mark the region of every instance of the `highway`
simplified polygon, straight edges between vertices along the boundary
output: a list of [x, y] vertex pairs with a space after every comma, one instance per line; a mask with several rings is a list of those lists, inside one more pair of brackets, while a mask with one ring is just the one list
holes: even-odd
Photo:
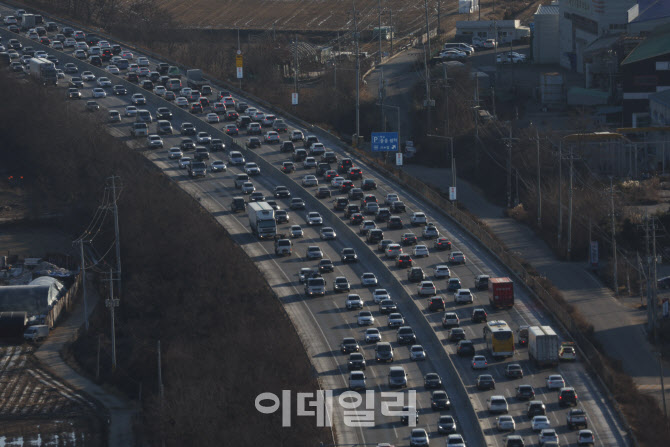
[[[389, 391], [387, 383], [388, 365], [375, 363], [373, 346], [363, 343], [364, 329], [356, 325], [357, 311], [344, 309], [346, 295], [331, 292], [334, 276], [347, 276], [352, 286], [352, 293], [359, 293], [365, 302], [364, 310], [372, 310], [384, 341], [393, 342], [396, 358], [392, 365], [403, 365], [409, 377], [407, 390], [415, 390], [420, 417], [418, 426], [427, 430], [433, 442], [444, 442], [445, 436], [437, 433], [438, 414], [451, 414], [457, 419], [457, 430], [471, 446], [485, 445], [502, 446], [506, 435], [495, 430], [495, 416], [488, 414], [486, 400], [493, 395], [505, 395], [516, 424], [516, 433], [524, 437], [527, 445], [536, 445], [538, 438], [525, 415], [526, 403], [515, 400], [515, 388], [520, 384], [532, 384], [537, 398], [545, 402], [552, 427], [558, 431], [561, 445], [576, 445], [577, 430], [569, 430], [565, 424], [567, 409], [558, 408], [556, 391], [548, 391], [544, 385], [544, 378], [553, 372], [562, 374], [568, 385], [576, 388], [582, 408], [587, 412], [598, 447], [627, 445], [624, 430], [602, 393], [580, 363], [562, 364], [555, 370], [538, 370], [529, 364], [527, 352], [520, 348], [513, 358], [497, 361], [488, 356], [490, 374], [496, 379], [497, 387], [494, 391], [476, 391], [475, 380], [480, 372], [472, 371], [469, 358], [459, 358], [441, 325], [442, 312], [428, 312], [428, 299], [418, 297], [415, 284], [407, 282], [406, 270], [397, 268], [376, 250], [376, 245], [367, 245], [354, 226], [343, 220], [342, 212], [333, 211], [332, 202], [339, 194], [334, 191], [331, 199], [315, 199], [315, 187], [305, 189], [300, 186], [302, 175], [314, 172], [301, 169], [287, 176], [278, 170], [282, 162], [289, 160], [289, 154], [280, 152], [277, 146], [264, 145], [253, 151], [242, 150], [248, 161], [258, 161], [263, 174], [252, 180], [257, 189], [270, 196], [276, 185], [286, 185], [295, 197], [302, 197], [308, 203], [305, 211], [289, 211], [290, 223], [280, 225], [280, 233], [288, 233], [288, 225], [301, 224], [305, 231], [304, 238], [294, 241], [293, 256], [281, 258], [275, 256], [272, 241], [258, 241], [250, 233], [246, 213], [232, 214], [229, 207], [232, 197], [242, 195], [233, 185], [233, 176], [243, 171], [236, 166], [223, 173], [208, 173], [204, 179], [191, 180], [166, 153], [169, 148], [178, 145], [182, 135], [164, 136], [164, 149], [144, 152], [145, 156], [209, 210], [257, 264], [291, 316], [319, 376], [322, 387], [337, 396], [346, 391], [348, 382], [347, 355], [338, 352], [343, 337], [356, 337], [369, 364], [366, 370], [368, 390]], [[472, 287], [475, 275], [507, 276], [504, 269], [477, 243], [429, 204], [379, 175], [369, 166], [352, 157], [363, 170], [364, 178], [376, 179], [378, 189], [372, 192], [382, 202], [387, 193], [398, 193], [409, 211], [401, 216], [405, 224], [402, 230], [387, 230], [383, 224], [385, 238], [399, 241], [402, 233], [414, 232], [431, 250], [430, 256], [414, 261], [432, 278], [432, 267], [447, 263], [448, 252], [433, 251], [431, 241], [423, 241], [420, 228], [409, 227], [409, 214], [421, 210], [453, 244], [453, 249], [465, 252], [467, 264], [453, 266], [451, 275], [460, 278], [465, 287]], [[520, 325], [550, 324], [550, 320], [517, 283], [516, 306], [507, 312], [489, 309], [486, 292], [475, 292], [474, 304], [456, 306], [446, 288], [446, 280], [435, 280], [438, 295], [445, 298], [447, 311], [457, 311], [468, 339], [475, 341], [478, 354], [488, 355], [482, 336], [483, 323], [471, 324], [469, 318], [472, 308], [485, 307], [491, 319], [505, 319], [514, 330]], [[149, 101], [146, 108], [154, 113], [157, 107], [166, 106], [175, 114], [172, 123], [175, 130], [184, 121], [195, 123], [198, 129], [226, 141], [229, 150], [232, 142], [221, 131], [225, 123], [213, 126], [204, 122], [204, 114], [194, 116], [147, 91], [57, 51], [49, 50], [63, 62], [73, 62], [84, 70], [109, 77], [113, 83], [128, 86], [129, 94], [98, 99], [106, 116], [104, 109], [124, 110], [134, 92], [143, 92]], [[410, 429], [400, 423], [399, 417], [383, 415], [378, 393], [374, 408], [374, 427], [346, 427], [342, 406], [334, 404], [332, 416], [339, 443], [389, 443], [408, 446]], [[373, 272], [379, 280], [379, 287], [387, 289], [428, 353], [428, 361], [410, 362], [407, 346], [397, 346], [394, 331], [386, 327], [386, 320], [372, 300], [369, 288], [362, 286], [359, 279], [363, 272]], [[304, 254], [308, 245], [318, 245], [335, 264], [335, 272], [325, 274], [328, 292], [325, 297], [306, 299], [296, 276], [301, 267], [315, 267], [317, 261], [306, 261]], [[430, 391], [424, 389], [423, 376], [430, 371], [440, 373], [453, 407], [441, 413], [430, 409]], [[324, 219], [324, 226], [332, 226], [338, 234], [337, 241], [321, 242], [318, 228], [309, 228], [304, 219], [306, 211], [319, 211]], [[145, 140], [128, 137], [131, 119], [124, 117], [122, 122], [108, 125], [109, 132], [136, 149], [144, 149]], [[503, 374], [505, 364], [521, 363], [525, 375], [523, 379], [509, 380]], [[342, 265], [338, 252], [345, 247], [353, 247], [359, 255], [359, 263]], [[322, 141], [340, 157], [348, 156], [334, 139]], [[84, 99], [90, 99], [95, 82], [88, 82], [82, 92]], [[18, 36], [2, 29], [3, 43]], [[228, 161], [226, 153], [214, 152], [211, 157]], [[288, 209], [288, 199], [276, 199], [283, 209]], [[37, 48], [42, 46], [22, 37], [23, 43]], [[289, 121], [289, 129], [301, 129]], [[236, 140], [241, 144], [245, 137]]]

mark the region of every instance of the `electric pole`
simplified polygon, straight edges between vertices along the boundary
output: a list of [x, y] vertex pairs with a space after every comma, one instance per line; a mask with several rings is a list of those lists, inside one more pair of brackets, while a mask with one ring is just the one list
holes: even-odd
[[382, 54], [382, 15], [381, 0], [378, 0], [379, 18], [378, 32], [379, 44], [379, 64], [381, 65], [383, 59]]
[[542, 217], [541, 219], [542, 211], [542, 202], [541, 179], [540, 151], [540, 144], [539, 131], [536, 126], [536, 133], [537, 155], [537, 216], [537, 224], [540, 229], [542, 225]]
[[560, 246], [562, 235], [562, 139], [559, 144], [559, 179], [558, 202], [558, 228], [557, 226], [558, 245]]
[[110, 309], [111, 327], [112, 353], [112, 371], [116, 370], [117, 363], [116, 354], [115, 331], [115, 308], [119, 306], [119, 299], [113, 297], [113, 272], [110, 267], [110, 276], [109, 280], [110, 298], [105, 301], [106, 307]]
[[611, 215], [611, 223], [613, 259], [613, 276], [614, 288], [615, 296], [618, 296], [618, 277], [617, 254], [616, 240], [615, 217], [614, 200], [613, 179], [614, 178], [610, 177], [610, 193]]
[[648, 214], [645, 214], [644, 222], [645, 230], [646, 261], [646, 293], [647, 299], [648, 321], [648, 329], [650, 333], [655, 334], [655, 310], [651, 280], [652, 280], [652, 276], [651, 272], [652, 268], [652, 264], [650, 248], [650, 239], [649, 230], [650, 224]]
[[506, 141], [508, 154], [506, 167], [507, 169], [507, 208], [512, 208], [512, 149], [513, 141], [519, 138], [512, 138], [512, 124], [510, 121], [509, 137], [502, 139]]
[[393, 47], [394, 31], [392, 15], [392, 7], [393, 6], [389, 5], [389, 19], [390, 33], [391, 31], [390, 38], [390, 51], [389, 55], [392, 56], [393, 54]]
[[122, 293], [122, 285], [121, 276], [122, 272], [121, 267], [120, 242], [120, 237], [118, 217], [118, 212], [116, 191], [115, 182], [115, 176], [111, 176], [112, 184], [112, 194], [114, 201], [113, 205], [114, 217], [115, 232], [116, 242], [116, 258], [117, 264], [118, 286], [118, 296], [120, 297]]
[[353, 0], [354, 29], [355, 46], [356, 56], [356, 124], [356, 139], [354, 147], [358, 147], [358, 143], [360, 136], [360, 112], [359, 108], [360, 96], [360, 72], [359, 49], [359, 36], [357, 22], [357, 14], [355, 4], [355, 0]]
[[424, 59], [426, 78], [426, 96], [427, 118], [427, 128], [430, 129], [431, 128], [431, 124], [430, 120], [431, 116], [431, 106], [430, 83], [430, 72], [428, 68], [427, 60], [428, 56], [432, 56], [431, 50], [430, 35], [428, 13], [428, 9], [427, 0], [424, 0], [425, 9], [426, 25], [427, 54], [426, 55], [424, 50]]
[[162, 379], [162, 373], [161, 350], [161, 344], [160, 340], [157, 341], [158, 361], [158, 373], [159, 391], [159, 395], [161, 399], [161, 404], [163, 403], [164, 395], [164, 387]]
[[568, 230], [567, 241], [567, 258], [570, 262], [571, 252], [572, 221], [573, 209], [573, 162], [574, 158], [572, 146], [570, 150], [569, 163], [569, 192], [568, 190], [569, 200]]
[[655, 222], [655, 218], [652, 217], [651, 223], [652, 231], [652, 269], [650, 273], [650, 280], [652, 284], [652, 303], [654, 320], [653, 323], [653, 338], [655, 344], [658, 341], [657, 338], [658, 305], [657, 300], [657, 263], [656, 240]]
[[83, 239], [79, 239], [80, 252], [81, 262], [80, 266], [82, 275], [83, 300], [84, 308], [85, 329], [87, 333], [89, 328], [89, 324], [87, 308], [87, 297], [86, 280], [86, 276], [85, 261], [83, 247]]

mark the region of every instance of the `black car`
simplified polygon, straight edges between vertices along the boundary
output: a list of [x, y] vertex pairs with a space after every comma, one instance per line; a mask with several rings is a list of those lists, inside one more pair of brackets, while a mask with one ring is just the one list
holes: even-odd
[[361, 184], [361, 189], [365, 191], [377, 189], [377, 185], [374, 179], [364, 179]]
[[150, 80], [153, 82], [158, 82], [161, 76], [161, 75], [159, 72], [155, 71], [151, 71], [147, 76], [149, 80]]
[[70, 86], [77, 88], [84, 88], [84, 84], [82, 79], [78, 77], [72, 77], [69, 84], [70, 84]]
[[295, 146], [293, 142], [289, 141], [284, 141], [279, 145], [280, 152], [292, 152], [295, 150]]
[[385, 222], [389, 220], [391, 216], [391, 211], [387, 208], [379, 208], [375, 216], [375, 221], [378, 222]]
[[194, 150], [196, 145], [194, 141], [190, 138], [186, 138], [181, 140], [180, 146], [182, 151], [189, 150]]
[[353, 161], [349, 158], [343, 158], [340, 162], [337, 169], [338, 173], [342, 174], [344, 173], [348, 173], [350, 169], [353, 165]]
[[462, 340], [458, 342], [457, 349], [457, 355], [464, 357], [470, 357], [474, 356], [476, 351], [473, 342], [470, 340]]
[[534, 388], [530, 385], [525, 384], [527, 385], [521, 385], [516, 388], [516, 398], [520, 400], [530, 400], [535, 398], [535, 393]]
[[429, 389], [440, 388], [442, 387], [442, 381], [440, 377], [437, 373], [429, 373], [424, 376], [424, 386]]
[[368, 231], [366, 238], [367, 243], [376, 243], [380, 241], [384, 238], [384, 235], [383, 230], [376, 228]]
[[345, 218], [349, 218], [351, 215], [360, 213], [360, 207], [357, 205], [353, 205], [349, 204], [351, 205], [347, 205], [344, 215]]
[[424, 280], [425, 278], [425, 274], [421, 268], [419, 267], [413, 267], [409, 270], [408, 275], [408, 280], [411, 282], [419, 282]]
[[348, 370], [352, 371], [353, 370], [366, 370], [366, 361], [362, 353], [355, 352], [350, 354], [348, 362]]
[[133, 72], [129, 73], [128, 72], [127, 78], [128, 82], [135, 83], [139, 83], [139, 76], [137, 73]]
[[171, 120], [173, 116], [172, 112], [167, 108], [165, 107], [159, 107], [157, 110], [157, 119], [167, 120]]
[[276, 223], [288, 223], [289, 221], [289, 217], [287, 211], [283, 210], [276, 210], [275, 213], [275, 217]]
[[443, 312], [445, 309], [445, 302], [443, 298], [439, 297], [433, 297], [430, 299], [429, 310], [434, 312], [442, 310]]
[[326, 172], [331, 169], [330, 165], [327, 163], [319, 163], [316, 168], [316, 173], [314, 173], [318, 176], [323, 176], [325, 173]]
[[392, 212], [397, 212], [402, 213], [406, 212], [406, 208], [404, 203], [400, 201], [396, 201], [392, 203], [390, 207]]
[[416, 245], [418, 241], [417, 236], [413, 233], [404, 233], [401, 238], [401, 244], [405, 246], [410, 245]]
[[471, 318], [471, 321], [474, 323], [487, 322], [487, 314], [485, 310], [481, 308], [478, 308], [473, 310]]
[[251, 149], [256, 148], [260, 148], [261, 146], [261, 142], [259, 138], [257, 137], [250, 137], [245, 144], [247, 148]]
[[217, 151], [221, 151], [225, 150], [225, 145], [222, 140], [218, 139], [212, 139], [210, 143], [210, 151], [214, 152]]
[[112, 44], [112, 49], [111, 47], [112, 53], [112, 54], [117, 55], [121, 53], [122, 51], [122, 47], [118, 44]]
[[559, 406], [576, 406], [578, 402], [578, 397], [576, 392], [574, 388], [570, 387], [565, 387], [560, 389], [559, 394]]
[[461, 328], [453, 328], [449, 330], [449, 341], [457, 342], [461, 340], [465, 340], [466, 339], [466, 335], [463, 329]]
[[379, 310], [381, 314], [389, 314], [398, 310], [396, 304], [390, 299], [385, 299], [380, 302], [379, 306]]
[[319, 262], [318, 267], [320, 273], [334, 272], [334, 265], [331, 260], [327, 259], [323, 259]]
[[397, 216], [390, 216], [387, 223], [387, 228], [390, 229], [402, 229], [403, 227], [403, 223], [401, 218]]
[[438, 390], [433, 392], [431, 398], [431, 408], [434, 410], [440, 410], [445, 409], [445, 410], [450, 408], [450, 401], [446, 392], [442, 390]]
[[408, 326], [403, 326], [398, 329], [397, 334], [397, 342], [400, 344], [416, 344], [416, 336], [412, 328]]
[[356, 262], [358, 261], [357, 254], [356, 254], [354, 249], [352, 248], [344, 248], [341, 252], [341, 261], [344, 263], [352, 262]]
[[334, 204], [334, 209], [338, 211], [344, 210], [347, 206], [349, 202], [348, 198], [344, 197], [337, 197]]
[[318, 198], [330, 198], [331, 196], [331, 192], [329, 188], [325, 186], [320, 186], [322, 187], [318, 187], [316, 194], [317, 199]]
[[488, 390], [495, 389], [495, 381], [492, 375], [488, 374], [482, 374], [477, 377], [476, 384], [478, 390]]
[[122, 85], [115, 85], [113, 88], [114, 94], [120, 96], [126, 95], [128, 92], [126, 88]]
[[161, 74], [166, 74], [169, 68], [169, 64], [164, 62], [161, 62], [157, 64], [156, 70]]
[[344, 353], [358, 352], [360, 349], [360, 347], [355, 338], [351, 337], [348, 337], [344, 338], [340, 346], [341, 351]]

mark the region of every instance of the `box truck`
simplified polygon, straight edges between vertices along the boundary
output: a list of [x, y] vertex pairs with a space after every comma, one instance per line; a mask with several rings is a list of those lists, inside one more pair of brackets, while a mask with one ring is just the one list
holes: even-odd
[[25, 331], [23, 335], [25, 340], [34, 342], [39, 341], [46, 338], [49, 334], [49, 327], [46, 325], [34, 325], [32, 326], [28, 326]]
[[489, 278], [488, 282], [489, 302], [492, 307], [497, 308], [512, 307], [514, 304], [514, 289], [512, 280], [507, 277], [502, 278]]
[[41, 82], [45, 85], [57, 85], [57, 81], [58, 79], [56, 69], [54, 63], [44, 58], [31, 58], [29, 66], [31, 76], [39, 82]]
[[559, 361], [558, 352], [559, 346], [558, 336], [550, 326], [531, 326], [528, 331], [529, 359], [539, 367], [552, 367], [557, 365]]
[[247, 207], [250, 226], [252, 231], [259, 239], [274, 239], [276, 232], [276, 224], [274, 210], [267, 202], [250, 202]]

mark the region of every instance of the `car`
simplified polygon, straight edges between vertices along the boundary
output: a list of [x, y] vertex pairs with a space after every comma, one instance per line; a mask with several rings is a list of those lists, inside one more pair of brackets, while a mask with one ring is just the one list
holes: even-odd
[[379, 304], [379, 310], [381, 314], [389, 314], [398, 311], [397, 306], [391, 299], [383, 299]]
[[[488, 409], [490, 413], [507, 413], [509, 408], [508, 409], [508, 404], [504, 396], [500, 395], [494, 395], [487, 399], [487, 403]], [[513, 425], [513, 420], [512, 423]]]
[[436, 373], [429, 373], [424, 376], [424, 387], [427, 389], [433, 389], [442, 388], [442, 380], [440, 376]]
[[475, 348], [473, 342], [470, 340], [462, 340], [457, 343], [456, 352], [458, 356], [465, 357], [471, 357], [476, 353]]
[[122, 118], [120, 113], [116, 110], [110, 110], [109, 112], [109, 116], [110, 122], [121, 122]]
[[306, 258], [309, 259], [322, 259], [323, 257], [323, 253], [320, 248], [319, 246], [308, 246], [308, 247], [306, 251]]
[[364, 179], [361, 184], [361, 189], [365, 191], [370, 190], [375, 190], [377, 189], [377, 185], [374, 179]]
[[346, 354], [354, 352], [359, 352], [360, 348], [360, 347], [357, 341], [352, 337], [345, 337], [342, 341], [340, 347], [341, 352]]
[[197, 145], [198, 144], [209, 144], [211, 141], [211, 136], [206, 132], [198, 132], [196, 136]]
[[472, 312], [471, 318], [471, 322], [476, 323], [487, 322], [487, 315], [486, 311], [482, 308], [474, 308]]
[[298, 130], [294, 130], [291, 132], [290, 139], [293, 142], [299, 141], [303, 141], [304, 140], [304, 136], [302, 131]]
[[192, 160], [191, 157], [184, 157], [184, 156], [179, 159], [179, 165], [181, 169], [186, 169], [189, 165]]
[[410, 268], [411, 268], [413, 264], [413, 260], [410, 254], [402, 254], [398, 255], [396, 259], [396, 267], [405, 269]]
[[488, 363], [486, 357], [482, 355], [474, 355], [472, 359], [472, 368], [473, 370], [486, 369], [488, 368]]
[[466, 259], [465, 255], [461, 252], [457, 251], [452, 251], [449, 256], [449, 262], [453, 264], [464, 264], [466, 263]]
[[317, 190], [316, 194], [315, 194], [317, 198], [330, 198], [331, 196], [331, 192], [329, 188], [325, 186], [319, 186]]
[[118, 96], [122, 96], [127, 94], [128, 93], [126, 88], [124, 86], [120, 85], [114, 85], [112, 89], [113, 93]]
[[422, 235], [424, 239], [434, 239], [438, 237], [439, 237], [439, 232], [437, 228], [434, 224], [430, 223], [428, 223], [424, 228], [422, 231]]
[[451, 249], [451, 242], [445, 237], [437, 237], [433, 245], [434, 248], [441, 251]]
[[366, 239], [367, 243], [369, 243], [373, 244], [377, 242], [381, 241], [384, 239], [384, 235], [383, 230], [382, 230], [378, 228], [372, 228], [367, 232]]
[[428, 257], [429, 255], [429, 251], [426, 245], [415, 245], [413, 251], [413, 255], [416, 257]]
[[106, 77], [99, 77], [96, 82], [99, 87], [105, 88], [112, 87], [112, 82]]
[[446, 312], [443, 317], [442, 320], [442, 327], [444, 328], [448, 328], [459, 327], [460, 325], [460, 320], [458, 316], [455, 312]]
[[364, 287], [368, 287], [375, 286], [379, 283], [374, 273], [366, 272], [361, 277], [361, 283]]
[[137, 64], [141, 67], [148, 67], [149, 65], [149, 59], [145, 57], [138, 57], [137, 62]]
[[521, 365], [517, 363], [509, 363], [505, 368], [505, 376], [508, 378], [523, 378], [524, 375], [523, 372]]
[[429, 310], [433, 312], [443, 310], [445, 309], [445, 302], [443, 298], [439, 297], [434, 297], [430, 299], [429, 306]]
[[132, 95], [131, 100], [132, 104], [137, 105], [145, 105], [146, 103], [146, 99], [143, 94], [137, 93]]
[[446, 447], [465, 447], [466, 445], [462, 435], [458, 434], [450, 434], [447, 438], [446, 443]]
[[148, 135], [147, 140], [147, 145], [150, 149], [157, 148], [162, 148], [164, 144], [163, 141], [159, 135], [151, 134], [153, 135]]
[[378, 222], [386, 222], [390, 219], [391, 215], [390, 209], [386, 208], [379, 208], [376, 213], [375, 216], [375, 221]]
[[412, 328], [408, 326], [402, 326], [398, 328], [396, 335], [398, 344], [408, 344], [412, 345], [416, 343], [416, 336]]
[[320, 231], [320, 236], [321, 240], [334, 240], [338, 237], [335, 231], [332, 227], [323, 227]]
[[306, 216], [307, 223], [311, 226], [316, 225], [322, 225], [323, 223], [323, 219], [319, 213], [317, 212], [308, 212]]
[[175, 100], [175, 105], [179, 106], [177, 107], [185, 108], [189, 106], [189, 102], [188, 102], [187, 98], [186, 98], [182, 96], [178, 96]]
[[378, 304], [382, 301], [386, 299], [390, 299], [391, 297], [389, 293], [386, 289], [380, 289], [382, 288], [378, 289], [375, 289], [372, 293], [373, 300], [375, 304]]
[[92, 111], [98, 111], [100, 108], [99, 104], [97, 102], [93, 101], [88, 101], [87, 100], [86, 105], [87, 110]]
[[[394, 357], [394, 353], [393, 348], [390, 343], [386, 342], [378, 342], [375, 347], [375, 360], [378, 362], [393, 362]], [[389, 384], [391, 387], [391, 373], [389, 373]], [[398, 377], [393, 377], [394, 380], [399, 379]], [[397, 384], [397, 380], [395, 383]], [[405, 385], [406, 387], [406, 380]]]
[[279, 134], [275, 131], [268, 131], [264, 136], [264, 142], [270, 144], [279, 143], [280, 141]]
[[415, 234], [413, 233], [404, 233], [401, 237], [401, 241], [400, 239], [401, 244], [405, 246], [410, 245], [416, 245], [417, 243], [417, 238]]
[[455, 292], [454, 297], [454, 302], [458, 304], [463, 303], [473, 303], [474, 299], [472, 294], [469, 289], [460, 289]]
[[427, 446], [429, 445], [429, 438], [427, 433], [425, 429], [419, 428], [415, 428], [411, 430], [410, 437], [410, 447], [414, 447]]
[[[340, 277], [336, 277], [333, 283], [333, 290], [336, 292], [350, 291], [351, 287], [349, 282], [346, 277], [342, 276], [338, 276]], [[362, 300], [361, 302], [361, 308], [362, 306]]]
[[558, 445], [559, 441], [558, 435], [554, 429], [549, 428], [549, 429], [541, 429], [538, 439], [539, 446], [543, 446], [548, 443], [554, 443], [554, 445]]
[[353, 225], [359, 225], [363, 222], [364, 218], [362, 214], [358, 213], [354, 213], [356, 214], [352, 214], [350, 218], [350, 223]]
[[578, 427], [588, 428], [588, 419], [586, 414], [584, 410], [577, 408], [573, 408], [568, 411], [566, 418], [567, 425], [569, 429], [580, 428]]
[[403, 225], [402, 219], [398, 216], [390, 216], [388, 220], [387, 221], [387, 228], [390, 229], [402, 229], [404, 224]]
[[495, 380], [492, 375], [488, 374], [482, 374], [477, 377], [476, 382], [476, 386], [478, 390], [490, 390], [496, 388]]
[[575, 343], [571, 342], [562, 342], [559, 348], [558, 356], [561, 361], [576, 361], [576, 356]]
[[418, 285], [417, 290], [417, 292], [419, 296], [432, 296], [436, 295], [436, 288], [433, 282], [431, 281], [423, 281]]
[[331, 186], [336, 187], [336, 188], [341, 187], [344, 181], [344, 178], [339, 176], [336, 176], [331, 179]]
[[578, 402], [578, 396], [574, 388], [570, 387], [564, 387], [559, 390], [559, 406], [576, 406]]
[[579, 431], [577, 437], [577, 444], [581, 446], [582, 445], [594, 445], [595, 443], [595, 439], [592, 431], [584, 429]]
[[368, 343], [376, 343], [381, 342], [382, 338], [382, 336], [380, 332], [377, 328], [367, 328], [365, 334], [365, 342]]
[[203, 108], [201, 104], [199, 103], [200, 102], [196, 103], [195, 102], [190, 104], [190, 113], [194, 114], [203, 113]]
[[393, 313], [388, 315], [387, 320], [387, 326], [390, 327], [400, 327], [404, 325], [405, 323], [404, 317], [399, 313]]
[[420, 212], [416, 212], [412, 214], [410, 218], [410, 222], [413, 226], [426, 225], [427, 221], [426, 216], [424, 213]]
[[376, 225], [374, 221], [369, 220], [365, 220], [360, 223], [359, 228], [359, 234], [366, 235], [367, 235], [369, 231], [376, 228]]
[[407, 274], [408, 280], [408, 281], [413, 282], [420, 282], [424, 281], [426, 277], [424, 272], [422, 268], [418, 267], [411, 267]]
[[426, 359], [427, 358], [427, 354], [423, 347], [420, 345], [412, 345], [409, 350], [410, 358], [410, 360], [417, 361], [421, 361]]
[[300, 225], [292, 225], [289, 229], [289, 233], [292, 238], [298, 238], [303, 237], [303, 231]]
[[258, 191], [255, 191], [251, 193], [249, 199], [250, 202], [257, 202], [264, 201], [265, 199], [265, 197], [263, 193]]
[[531, 385], [526, 384], [520, 385], [516, 388], [516, 398], [519, 400], [531, 400], [535, 398], [535, 393], [534, 389]]
[[301, 283], [305, 283], [309, 278], [321, 276], [318, 272], [311, 268], [301, 268], [298, 273], [299, 281]]
[[316, 186], [318, 185], [318, 181], [317, 176], [309, 174], [311, 175], [305, 175], [302, 179], [302, 185], [305, 186]]
[[306, 157], [303, 161], [303, 168], [306, 169], [312, 169], [316, 168], [317, 164], [316, 159], [313, 157]]
[[363, 326], [372, 325], [374, 324], [374, 318], [371, 312], [369, 311], [360, 311], [357, 317], [357, 322], [359, 326]]
[[81, 78], [84, 80], [82, 81], [92, 82], [96, 80], [96, 76], [90, 71], [84, 71], [83, 73], [82, 71]]
[[153, 93], [159, 96], [164, 97], [167, 92], [166, 88], [164, 86], [160, 85], [156, 85], [153, 89]]
[[532, 418], [531, 423], [531, 429], [538, 432], [542, 430], [551, 428], [551, 423], [549, 419], [546, 415], [537, 415]]
[[244, 166], [244, 170], [246, 174], [251, 176], [260, 175], [261, 171], [259, 166], [256, 163], [252, 162], [246, 162]]
[[549, 390], [555, 389], [559, 390], [564, 387], [565, 387], [565, 381], [562, 376], [558, 374], [554, 374], [547, 377], [546, 377], [545, 381], [546, 385]]
[[214, 162], [213, 160], [210, 166], [210, 170], [213, 172], [223, 172], [227, 170], [227, 166], [226, 165], [223, 161], [219, 160], [215, 160]]
[[438, 433], [443, 434], [447, 434], [456, 432], [456, 422], [453, 416], [447, 415], [441, 415], [438, 420]]
[[449, 278], [450, 276], [450, 271], [448, 266], [446, 265], [436, 265], [433, 270], [433, 274], [436, 279], [445, 278]]
[[357, 254], [353, 248], [343, 248], [340, 254], [341, 256], [341, 263], [357, 262], [358, 260]]
[[462, 288], [460, 279], [458, 278], [450, 278], [447, 282], [447, 290], [450, 291], [454, 291], [454, 292]]
[[244, 182], [241, 187], [241, 191], [245, 194], [250, 194], [254, 192], [255, 191], [255, 187], [252, 182]]
[[92, 89], [92, 97], [95, 98], [104, 98], [106, 97], [106, 93], [105, 90], [99, 87], [97, 87]]
[[275, 198], [290, 198], [291, 194], [287, 187], [282, 185], [279, 185], [275, 187], [274, 192], [273, 194]]
[[448, 333], [448, 337], [449, 341], [451, 341], [458, 342], [458, 341], [466, 339], [466, 335], [464, 330], [459, 327], [455, 327], [450, 329]]
[[354, 352], [350, 354], [347, 365], [349, 371], [358, 370], [366, 370], [366, 362], [365, 358], [362, 353], [358, 352]]
[[294, 210], [298, 210], [305, 209], [305, 203], [303, 199], [299, 198], [292, 198], [289, 204], [289, 207]]
[[283, 161], [281, 171], [287, 174], [288, 174], [295, 171], [295, 166], [293, 162], [287, 161], [289, 162], [284, 162]]
[[275, 217], [276, 223], [288, 223], [290, 219], [287, 211], [285, 210], [276, 210], [275, 213]]
[[321, 259], [318, 265], [318, 270], [320, 273], [324, 273], [333, 272], [334, 270], [334, 266], [331, 260], [329, 259]]

